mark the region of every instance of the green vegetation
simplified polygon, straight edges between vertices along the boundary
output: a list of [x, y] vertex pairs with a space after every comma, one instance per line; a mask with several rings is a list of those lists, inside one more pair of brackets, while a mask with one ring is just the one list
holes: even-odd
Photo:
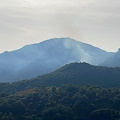
[[45, 85], [46, 86], [59, 86], [63, 84], [75, 84], [81, 86], [90, 84], [93, 85], [99, 85], [103, 87], [108, 88], [120, 87], [120, 68], [111, 68], [107, 67], [93, 66], [86, 63], [72, 63], [67, 65], [51, 73], [40, 76], [37, 77], [29, 80], [24, 80], [16, 82], [10, 83], [0, 83], [0, 93], [9, 91], [9, 93], [13, 93], [19, 91], [30, 89], [41, 86]]
[[45, 75], [39, 76], [30, 80], [26, 80], [10, 83], [0, 83], [0, 120], [120, 120], [120, 87], [119, 89], [120, 83], [120, 68], [112, 68], [96, 66], [93, 66], [86, 63], [72, 63], [61, 68], [51, 73]]
[[0, 120], [119, 120], [120, 118], [120, 88], [113, 88], [109, 89], [98, 86], [89, 85], [80, 87], [80, 86], [70, 84], [66, 84], [59, 87], [47, 87], [43, 86], [36, 88], [18, 92], [14, 94], [6, 94], [8, 93], [1, 94], [0, 99]]

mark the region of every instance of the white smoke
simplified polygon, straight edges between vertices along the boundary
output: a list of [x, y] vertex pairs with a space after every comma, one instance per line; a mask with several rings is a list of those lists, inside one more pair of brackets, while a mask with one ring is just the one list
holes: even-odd
[[78, 44], [78, 42], [73, 40], [73, 39], [70, 38], [66, 38], [63, 44], [64, 44], [64, 45], [67, 49], [71, 49], [72, 50], [72, 54], [71, 52], [72, 56], [74, 56], [77, 61], [71, 61], [74, 62], [86, 62], [91, 63], [92, 60], [91, 56], [88, 54], [89, 53], [84, 50], [86, 49], [83, 49], [83, 44], [79, 42]]

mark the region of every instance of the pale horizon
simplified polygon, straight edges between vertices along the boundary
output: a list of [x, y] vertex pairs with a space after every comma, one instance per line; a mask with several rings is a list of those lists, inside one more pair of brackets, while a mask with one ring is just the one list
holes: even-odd
[[5, 51], [12, 51], [20, 48], [26, 45], [30, 44], [39, 43], [45, 40], [47, 40], [53, 38], [69, 37], [81, 42], [86, 43], [107, 51], [110, 52], [117, 52], [120, 47], [120, 33], [119, 35], [120, 27], [120, 11], [119, 7], [120, 5], [120, 1], [116, 0], [80, 0], [50, 0], [52, 1], [47, 0], [41, 1], [43, 0], [1, 0], [0, 3], [0, 27], [1, 25], [0, 34], [0, 53], [3, 53]]
[[[81, 42], [87, 44], [89, 44], [88, 43], [80, 41], [70, 37], [54, 37], [56, 38], [51, 38], [38, 42], [26, 44], [22, 46], [15, 48], [17, 49], [12, 49], [4, 51], [0, 53], [1, 54], [5, 52], [10, 52], [21, 49], [22, 48], [29, 45], [38, 44], [45, 41], [57, 38], [70, 38], [75, 40], [79, 42]], [[91, 44], [88, 45], [90, 45], [94, 47], [96, 47], [102, 50], [109, 52], [117, 52], [119, 48], [118, 47], [117, 51], [108, 51], [97, 46], [95, 46]]]

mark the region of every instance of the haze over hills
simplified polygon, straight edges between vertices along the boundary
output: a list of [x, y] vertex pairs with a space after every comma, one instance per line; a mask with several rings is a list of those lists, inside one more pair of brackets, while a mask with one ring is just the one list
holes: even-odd
[[69, 38], [55, 38], [53, 39], [47, 40], [43, 42], [36, 44], [28, 45], [23, 47], [23, 48], [13, 51], [9, 52], [5, 52], [1, 54], [0, 55], [0, 81], [15, 81], [30, 78], [47, 73], [49, 73], [62, 66], [68, 63], [75, 62], [86, 62], [94, 65], [98, 65], [103, 62], [108, 58], [114, 54], [115, 53], [107, 52], [91, 45], [76, 41], [76, 40]]
[[120, 67], [120, 49], [118, 49], [118, 52], [114, 53], [112, 56], [107, 59], [102, 63], [100, 65], [104, 66], [115, 67]]

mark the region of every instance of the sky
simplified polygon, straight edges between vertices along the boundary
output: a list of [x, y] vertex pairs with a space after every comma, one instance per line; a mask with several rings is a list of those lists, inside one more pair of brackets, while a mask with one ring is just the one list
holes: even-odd
[[93, 45], [102, 49], [108, 51], [116, 52], [120, 46], [120, 0], [0, 0], [0, 53], [4, 52], [5, 51], [11, 51], [22, 47], [25, 45], [29, 44], [38, 43], [45, 40], [53, 38], [68, 37], [70, 37], [79, 41]]

